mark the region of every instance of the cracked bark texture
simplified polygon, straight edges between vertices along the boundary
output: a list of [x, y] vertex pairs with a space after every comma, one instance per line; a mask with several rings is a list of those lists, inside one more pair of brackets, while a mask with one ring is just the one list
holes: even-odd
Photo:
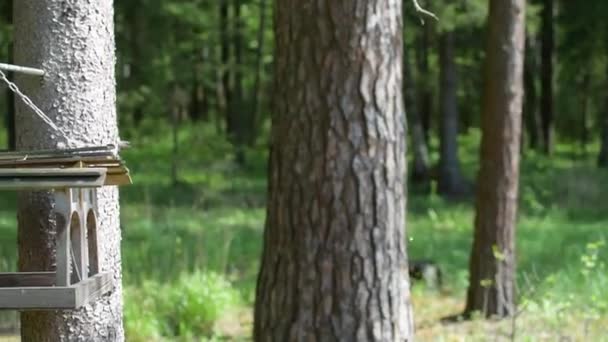
[[485, 76], [482, 112], [481, 166], [478, 175], [476, 207], [475, 232], [470, 261], [470, 281], [465, 312], [479, 311], [488, 316], [507, 316], [515, 313], [515, 238], [519, 174], [521, 123], [523, 94], [523, 80], [525, 12], [525, 0], [491, 0], [488, 24], [488, 33], [486, 47]]
[[269, 199], [262, 262], [256, 295], [254, 335], [256, 341], [409, 341], [413, 333], [405, 243], [405, 119], [402, 98], [402, 33], [401, 0], [344, 1], [340, 0], [277, 0], [275, 8], [276, 60], [275, 65], [275, 100], [269, 173]]
[[[15, 60], [18, 64], [43, 68], [47, 74], [43, 80], [23, 75], [17, 78], [18, 84], [51, 119], [82, 146], [116, 143], [118, 136], [116, 112], [113, 6], [113, 0], [99, 0], [95, 1], [77, 0], [53, 1], [22, 0], [14, 2], [15, 36]], [[105, 187], [98, 192], [98, 235], [101, 269], [114, 274], [115, 290], [92, 304], [75, 311], [23, 312], [21, 316], [22, 341], [123, 341], [121, 271], [118, 190], [114, 187]], [[56, 226], [51, 210], [54, 204], [46, 192], [20, 193], [18, 203], [18, 218], [19, 270], [24, 271], [53, 270]], [[69, 144], [61, 136], [54, 132], [17, 99], [17, 149], [61, 148]]]

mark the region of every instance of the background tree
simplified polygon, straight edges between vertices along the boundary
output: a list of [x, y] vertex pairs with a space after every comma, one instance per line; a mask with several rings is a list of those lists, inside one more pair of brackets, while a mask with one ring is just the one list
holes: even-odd
[[554, 142], [554, 106], [553, 102], [554, 62], [554, 0], [543, 0], [541, 38], [541, 123], [543, 143], [543, 151], [547, 154], [551, 154]]
[[480, 169], [478, 174], [475, 227], [474, 239], [470, 260], [470, 280], [465, 313], [469, 314], [474, 311], [479, 311], [486, 315], [508, 316], [515, 313], [515, 232], [519, 178], [521, 119], [523, 95], [524, 45], [525, 37], [525, 0], [490, 0], [486, 53], [482, 121], [482, 135], [480, 161]]
[[[116, 100], [114, 71], [115, 59], [113, 0], [104, 0], [93, 2], [60, 2], [18, 1], [14, 2], [15, 34], [15, 60], [18, 64], [42, 67], [46, 73], [44, 82], [31, 77], [18, 77], [17, 81], [39, 106], [62, 129], [81, 146], [110, 144], [118, 141], [115, 104]], [[116, 188], [103, 188], [98, 192], [100, 260], [102, 269], [113, 273], [115, 282], [113, 292], [83, 309], [72, 311], [24, 312], [21, 316], [22, 341], [123, 341], [120, 236], [119, 221], [118, 192]], [[47, 192], [22, 193], [19, 197], [18, 221], [19, 267], [20, 271], [52, 270], [53, 266], [56, 223], [51, 213], [53, 204]], [[19, 102], [17, 106], [17, 115], [19, 119], [16, 124], [17, 146], [20, 150], [63, 147], [68, 142], [48, 127], [25, 106]]]
[[276, 3], [275, 13], [276, 55], [275, 83], [277, 91], [270, 160], [268, 213], [264, 238], [264, 249], [256, 296], [254, 338], [260, 341], [301, 339], [367, 341], [401, 341], [410, 339], [413, 332], [405, 243], [405, 158], [404, 115], [402, 99], [402, 34], [401, 1], [368, 1], [351, 4], [333, 1], [303, 1], [281, 0]]
[[458, 153], [459, 115], [458, 111], [457, 86], [457, 73], [455, 59], [455, 50], [454, 33], [451, 31], [445, 31], [440, 36], [439, 50], [440, 70], [440, 151], [438, 182], [438, 192], [449, 197], [455, 197], [464, 195], [467, 191], [467, 186], [461, 171]]

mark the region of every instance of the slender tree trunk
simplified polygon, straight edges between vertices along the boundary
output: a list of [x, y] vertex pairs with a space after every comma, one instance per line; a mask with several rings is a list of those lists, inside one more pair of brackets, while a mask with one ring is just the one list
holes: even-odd
[[[603, 109], [600, 121], [601, 128], [601, 132], [600, 143], [601, 145], [597, 163], [600, 168], [608, 168], [608, 95], [605, 95], [605, 108]], [[608, 90], [608, 77], [606, 83], [607, 81], [606, 87]], [[608, 76], [608, 65], [606, 75]]]
[[541, 39], [542, 47], [541, 56], [541, 125], [543, 137], [543, 150], [547, 155], [551, 154], [554, 142], [554, 134], [553, 83], [554, 25], [554, 0], [543, 0]]
[[[8, 150], [15, 150], [15, 101], [14, 93], [6, 86], [6, 105], [7, 103], [6, 112], [5, 122], [7, 133], [7, 146]], [[13, 0], [7, 0], [6, 17], [5, 17], [7, 25], [13, 25]], [[13, 42], [7, 44], [7, 49], [8, 63], [13, 63]], [[9, 79], [13, 79], [12, 75], [9, 72], [7, 75]]]
[[432, 97], [432, 92], [429, 83], [430, 76], [429, 61], [430, 31], [430, 25], [426, 25], [420, 29], [421, 32], [418, 37], [418, 42], [416, 52], [417, 67], [419, 76], [418, 79], [419, 113], [424, 131], [424, 135], [427, 147], [430, 141], [430, 136], [433, 98]]
[[[16, 79], [22, 87], [51, 119], [82, 146], [114, 144], [118, 141], [114, 68], [115, 64], [114, 18], [113, 1], [109, 0], [66, 2], [21, 0], [14, 3], [15, 32], [15, 61], [19, 64], [41, 67], [46, 73], [44, 82], [32, 76], [20, 76]], [[23, 341], [123, 341], [120, 236], [118, 193], [116, 187], [106, 187], [98, 191], [100, 266], [103, 271], [112, 272], [115, 282], [113, 292], [80, 310], [66, 311], [25, 312], [21, 313], [21, 332]], [[54, 270], [54, 241], [56, 226], [52, 213], [53, 204], [47, 192], [20, 193], [18, 204], [19, 271]], [[63, 138], [53, 131], [19, 101], [17, 106], [17, 146], [20, 150], [61, 147], [66, 145]]]
[[242, 165], [245, 161], [244, 150], [244, 145], [246, 141], [246, 121], [248, 118], [242, 114], [244, 109], [243, 102], [244, 97], [243, 82], [243, 73], [242, 69], [243, 63], [243, 19], [241, 15], [242, 5], [242, 0], [233, 0], [233, 6], [234, 14], [233, 18], [234, 26], [233, 42], [234, 60], [233, 72], [234, 74], [234, 80], [232, 102], [230, 106], [230, 120], [233, 124], [233, 131], [229, 132], [229, 136], [232, 140], [236, 148], [236, 159], [237, 163]]
[[263, 57], [265, 38], [264, 40], [266, 24], [266, 0], [260, 0], [259, 5], [259, 10], [260, 14], [259, 19], [259, 25], [257, 37], [256, 61], [255, 70], [255, 76], [253, 90], [253, 98], [250, 130], [251, 132], [248, 136], [248, 140], [247, 144], [251, 146], [254, 144], [257, 137], [258, 127], [259, 127], [260, 99], [263, 93], [261, 90], [261, 81], [263, 69]]
[[454, 33], [449, 31], [441, 33], [440, 40], [439, 58], [440, 60], [440, 108], [441, 117], [440, 126], [440, 154], [438, 186], [438, 192], [449, 197], [457, 197], [466, 194], [466, 183], [461, 173], [460, 164], [458, 154], [458, 144], [459, 120], [457, 90], [457, 73], [455, 61], [454, 42]]
[[352, 3], [330, 0], [277, 0], [275, 10], [276, 63], [275, 76], [276, 88], [269, 173], [269, 199], [261, 270], [259, 275], [255, 308], [254, 339], [260, 341], [409, 341], [413, 333], [405, 243], [405, 133], [402, 94], [402, 33], [401, 0], [371, 0]]
[[480, 311], [487, 316], [507, 316], [515, 313], [515, 238], [519, 174], [521, 120], [523, 93], [523, 81], [525, 13], [525, 0], [490, 0], [485, 69], [485, 84], [483, 98], [482, 121], [481, 164], [478, 179], [474, 241], [470, 261], [470, 280], [465, 313], [469, 314], [474, 311]]
[[581, 107], [581, 122], [580, 139], [581, 151], [584, 157], [588, 156], [587, 155], [587, 147], [589, 140], [588, 113], [589, 109], [588, 102], [589, 104], [589, 99], [591, 76], [589, 71], [584, 71], [581, 82], [580, 87], [581, 91], [580, 95]]
[[404, 92], [406, 112], [408, 113], [409, 122], [411, 122], [411, 136], [413, 148], [413, 162], [410, 179], [417, 189], [421, 189], [425, 192], [430, 190], [430, 176], [429, 157], [428, 150], [424, 136], [424, 131], [419, 114], [416, 92], [415, 82], [410, 64], [409, 54], [404, 50], [403, 57], [403, 74]]
[[221, 65], [219, 73], [220, 83], [220, 109], [223, 114], [226, 121], [226, 133], [230, 136], [234, 131], [234, 124], [231, 113], [232, 95], [232, 89], [230, 79], [231, 62], [230, 51], [229, 20], [229, 0], [219, 0], [220, 52], [220, 61]]
[[542, 141], [542, 132], [540, 128], [540, 121], [538, 107], [538, 96], [536, 84], [536, 76], [535, 72], [538, 64], [535, 55], [536, 51], [531, 36], [527, 34], [526, 39], [526, 55], [524, 69], [524, 75], [525, 97], [523, 116], [524, 116], [527, 130], [528, 146], [533, 149], [539, 148], [539, 142]]

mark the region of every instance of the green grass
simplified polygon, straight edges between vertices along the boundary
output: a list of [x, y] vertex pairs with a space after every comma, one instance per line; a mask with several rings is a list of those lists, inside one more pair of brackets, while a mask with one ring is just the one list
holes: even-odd
[[[191, 340], [195, 335], [213, 339], [223, 335], [246, 338], [251, 324], [250, 308], [253, 302], [255, 282], [258, 269], [265, 212], [265, 154], [262, 149], [247, 151], [248, 162], [245, 168], [234, 166], [231, 147], [209, 127], [191, 127], [180, 134], [182, 147], [178, 155], [179, 183], [172, 186], [170, 162], [171, 149], [169, 132], [161, 132], [156, 136], [134, 141], [132, 149], [123, 153], [133, 174], [134, 184], [121, 189], [121, 206], [126, 324], [129, 340]], [[568, 144], [559, 145], [552, 160], [527, 150], [522, 159], [522, 179], [517, 237], [518, 281], [524, 311], [516, 322], [518, 340], [556, 339], [567, 336], [580, 340], [600, 340], [608, 335], [608, 330], [601, 331], [607, 322], [608, 298], [607, 246], [601, 242], [608, 240], [608, 172], [597, 170], [594, 165], [594, 151], [585, 157]], [[449, 326], [438, 325], [437, 319], [461, 311], [468, 279], [467, 268], [474, 213], [472, 202], [449, 203], [434, 195], [426, 196], [412, 194], [408, 204], [408, 247], [411, 258], [433, 258], [440, 264], [446, 276], [446, 291], [437, 293], [415, 286], [413, 296], [419, 340], [452, 340], [468, 336], [467, 340], [482, 340], [511, 334], [511, 321], [497, 323], [476, 321]], [[15, 196], [0, 194], [0, 271], [14, 270], [15, 262]], [[475, 130], [461, 138], [461, 159], [465, 175], [473, 180], [477, 167], [479, 132]], [[200, 303], [196, 298], [211, 298]], [[225, 300], [210, 300], [216, 296]]]

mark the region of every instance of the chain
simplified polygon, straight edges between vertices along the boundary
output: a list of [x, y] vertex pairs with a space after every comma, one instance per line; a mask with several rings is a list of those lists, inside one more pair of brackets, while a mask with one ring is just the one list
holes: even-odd
[[16, 84], [9, 80], [6, 74], [0, 69], [0, 79], [7, 84], [10, 90], [14, 92], [25, 104], [27, 106], [50, 127], [55, 131], [65, 138], [67, 142], [74, 142], [74, 140], [72, 139], [51, 120], [39, 107], [35, 105], [29, 97], [22, 92]]

